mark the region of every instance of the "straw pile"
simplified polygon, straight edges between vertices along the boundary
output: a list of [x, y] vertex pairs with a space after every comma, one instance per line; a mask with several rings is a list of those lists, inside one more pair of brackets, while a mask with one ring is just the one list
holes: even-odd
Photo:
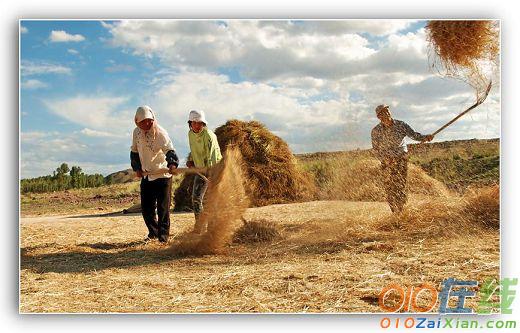
[[[244, 171], [248, 181], [247, 183], [246, 192], [253, 206], [263, 206], [272, 204], [296, 202], [314, 199], [315, 189], [311, 175], [301, 170], [287, 144], [280, 138], [272, 133], [262, 124], [256, 121], [245, 122], [237, 120], [230, 120], [215, 130], [221, 149], [224, 153], [230, 144], [238, 148], [243, 158], [245, 165]], [[193, 181], [190, 177], [186, 177], [175, 192], [174, 198], [176, 210], [184, 210], [191, 209], [191, 185]]]
[[[386, 195], [381, 177], [382, 175], [379, 162], [374, 159], [364, 159], [352, 161], [338, 159], [329, 163], [328, 168], [331, 169], [325, 179], [321, 179], [322, 185], [318, 196], [320, 199], [335, 200], [364, 201], [386, 201]], [[429, 176], [419, 167], [413, 164], [409, 163], [408, 178], [408, 193], [427, 195], [431, 197], [447, 197], [451, 195], [448, 189], [439, 181]]]
[[427, 37], [429, 44], [429, 54], [431, 66], [444, 75], [459, 78], [469, 83], [477, 92], [477, 97], [484, 92], [488, 82], [491, 78], [492, 72], [497, 69], [499, 48], [499, 29], [497, 21], [481, 20], [463, 21], [465, 20], [453, 21], [441, 21], [431, 20], [426, 26]]
[[192, 198], [192, 194], [193, 186], [195, 175], [189, 175], [184, 175], [182, 180], [179, 186], [175, 189], [173, 198], [174, 204], [174, 211], [178, 212], [193, 211]]
[[221, 148], [225, 151], [230, 144], [236, 145], [242, 154], [245, 162], [248, 182], [247, 192], [254, 206], [258, 206], [307, 200], [313, 198], [315, 190], [310, 176], [300, 169], [295, 158], [286, 143], [280, 138], [272, 133], [262, 124], [256, 121], [245, 122], [237, 120], [230, 120], [215, 130]]
[[233, 238], [234, 243], [243, 243], [266, 242], [271, 241], [281, 236], [277, 228], [275, 223], [265, 220], [258, 220], [256, 221], [245, 221], [244, 225], [238, 229]]
[[474, 234], [480, 230], [485, 229], [499, 229], [500, 225], [499, 216], [499, 207], [500, 203], [498, 186], [482, 188], [469, 191], [461, 198], [455, 198], [445, 199], [439, 198], [417, 203], [409, 203], [405, 208], [401, 214], [397, 214], [385, 217], [380, 221], [378, 229], [383, 230], [390, 231], [394, 229], [398, 229], [405, 234], [411, 236], [439, 237], [450, 236], [456, 234]]
[[469, 217], [474, 223], [479, 224], [485, 227], [496, 229], [499, 229], [500, 225], [500, 194], [499, 185], [488, 187], [468, 190], [464, 197], [464, 202], [463, 215]]
[[202, 223], [207, 226], [207, 231], [200, 235], [198, 234], [188, 233], [183, 235], [173, 242], [171, 250], [175, 254], [213, 254], [223, 252], [226, 245], [230, 243], [235, 232], [240, 226], [242, 216], [249, 204], [245, 189], [245, 179], [242, 172], [242, 168], [243, 164], [240, 152], [235, 147], [227, 149], [224, 155], [223, 160], [211, 169], [209, 173], [209, 183], [204, 202], [204, 209], [200, 216]]

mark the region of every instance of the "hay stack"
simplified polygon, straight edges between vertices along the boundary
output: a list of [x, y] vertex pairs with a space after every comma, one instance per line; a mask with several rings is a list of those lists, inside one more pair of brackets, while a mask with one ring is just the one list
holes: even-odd
[[[380, 162], [375, 159], [363, 159], [353, 161], [337, 160], [330, 166], [333, 170], [330, 173], [330, 177], [326, 182], [319, 195], [320, 199], [335, 200], [364, 201], [386, 201], [386, 196], [381, 176]], [[439, 181], [429, 176], [419, 167], [410, 163], [408, 174], [408, 193], [427, 195], [431, 197], [447, 197], [451, 195], [448, 189]]]
[[211, 254], [220, 253], [224, 251], [226, 245], [230, 243], [236, 230], [241, 226], [242, 216], [249, 204], [245, 189], [245, 178], [243, 175], [243, 164], [240, 152], [236, 148], [231, 148], [225, 152], [223, 160], [210, 170], [209, 179], [210, 179], [204, 202], [204, 209], [200, 217], [203, 224], [207, 225], [207, 231], [201, 235], [190, 233], [185, 234], [176, 239], [172, 245], [171, 250], [173, 254]]
[[459, 232], [468, 230], [468, 225], [467, 221], [462, 214], [460, 203], [450, 200], [436, 198], [420, 203], [408, 203], [401, 214], [393, 214], [384, 218], [381, 222], [379, 229], [389, 231], [398, 228], [403, 235], [415, 237], [447, 237]]
[[476, 224], [495, 229], [499, 229], [500, 225], [500, 196], [499, 185], [469, 190], [464, 196], [464, 203], [463, 214], [473, 221]]
[[464, 235], [473, 234], [478, 231], [489, 228], [494, 229], [499, 229], [500, 225], [499, 190], [498, 186], [487, 187], [471, 190], [462, 197], [454, 197], [449, 199], [443, 198], [435, 198], [424, 202], [407, 204], [402, 213], [384, 217], [380, 222], [378, 226], [380, 230], [390, 231], [394, 229], [400, 229], [403, 235], [413, 236], [436, 237], [451, 236], [455, 234]]
[[275, 223], [265, 220], [258, 220], [254, 221], [245, 221], [242, 227], [237, 230], [232, 240], [236, 243], [247, 243], [264, 242], [268, 242], [280, 237], [280, 234]]
[[285, 142], [280, 138], [269, 131], [264, 125], [257, 121], [244, 122], [237, 120], [230, 120], [215, 130], [221, 149], [226, 150], [229, 145], [234, 145], [239, 149], [244, 159], [248, 181], [247, 193], [253, 205], [258, 206], [308, 200], [314, 198], [315, 188], [310, 176], [300, 169], [294, 156]]
[[462, 20], [456, 21], [443, 21], [431, 20], [426, 26], [427, 37], [429, 44], [429, 53], [431, 66], [446, 76], [452, 76], [463, 80], [467, 82], [476, 89], [478, 95], [484, 92], [488, 82], [491, 78], [492, 72], [497, 69], [499, 48], [499, 27], [497, 21], [476, 20], [466, 21]]
[[184, 212], [193, 210], [192, 199], [192, 192], [195, 175], [184, 175], [182, 180], [178, 187], [175, 189], [174, 194], [173, 200], [174, 204], [174, 212]]
[[[280, 138], [272, 133], [262, 124], [256, 121], [247, 122], [236, 120], [230, 120], [215, 130], [221, 149], [224, 153], [232, 144], [241, 152], [245, 166], [245, 175], [248, 180], [246, 190], [253, 206], [261, 206], [273, 204], [295, 202], [314, 199], [315, 189], [312, 176], [300, 169], [295, 158], [286, 143]], [[175, 192], [175, 210], [191, 210], [191, 185], [193, 181], [190, 177], [186, 177]]]

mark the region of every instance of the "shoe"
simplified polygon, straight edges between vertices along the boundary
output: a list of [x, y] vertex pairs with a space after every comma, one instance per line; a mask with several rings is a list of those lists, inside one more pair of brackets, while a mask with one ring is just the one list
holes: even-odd
[[168, 243], [168, 236], [165, 236], [163, 235], [158, 237], [159, 241], [159, 242], [164, 243]]

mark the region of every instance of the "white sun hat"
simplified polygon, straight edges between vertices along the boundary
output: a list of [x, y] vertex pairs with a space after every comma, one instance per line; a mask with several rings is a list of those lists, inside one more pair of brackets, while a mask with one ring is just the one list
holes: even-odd
[[153, 112], [150, 106], [145, 105], [143, 106], [139, 106], [137, 109], [135, 116], [135, 122], [138, 123], [146, 119], [155, 119]]
[[206, 124], [207, 124], [204, 111], [200, 110], [191, 110], [189, 114], [189, 122], [193, 121], [202, 122]]

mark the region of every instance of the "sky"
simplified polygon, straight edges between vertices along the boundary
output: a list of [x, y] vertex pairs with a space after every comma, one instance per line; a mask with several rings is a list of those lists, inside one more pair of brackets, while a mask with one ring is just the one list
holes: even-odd
[[[406, 121], [416, 130], [425, 134], [434, 131], [474, 102], [475, 92], [464, 82], [441, 76], [429, 67], [428, 50], [424, 28], [426, 22], [418, 20], [336, 20], [306, 21], [254, 20], [196, 20], [60, 21], [20, 20], [20, 116], [21, 178], [27, 178], [50, 174], [63, 162], [81, 167], [85, 172], [107, 174], [130, 167], [129, 156], [136, 107], [147, 104], [155, 111], [159, 124], [167, 130], [180, 157], [184, 161], [189, 151], [187, 140], [189, 110], [205, 110], [209, 128], [214, 129], [230, 119], [258, 120], [287, 142], [294, 153], [347, 150], [370, 147], [370, 131], [378, 122], [373, 111], [378, 104], [388, 104], [395, 118]], [[500, 86], [495, 84], [488, 98], [483, 104], [437, 136], [434, 141], [500, 137]]]

